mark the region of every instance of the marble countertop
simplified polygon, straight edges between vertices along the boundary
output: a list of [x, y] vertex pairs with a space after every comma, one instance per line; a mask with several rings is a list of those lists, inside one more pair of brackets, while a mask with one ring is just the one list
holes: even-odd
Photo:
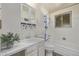
[[11, 55], [19, 52], [26, 49], [32, 45], [33, 45], [42, 41], [44, 41], [44, 39], [38, 38], [33, 38], [29, 39], [24, 39], [19, 42], [20, 43], [14, 44], [14, 46], [12, 48], [1, 51], [0, 54], [2, 56], [10, 56]]

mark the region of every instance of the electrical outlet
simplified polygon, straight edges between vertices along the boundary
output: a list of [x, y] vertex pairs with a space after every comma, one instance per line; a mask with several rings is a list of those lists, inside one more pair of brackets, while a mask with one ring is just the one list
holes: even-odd
[[62, 40], [66, 40], [65, 36], [64, 38], [63, 36]]

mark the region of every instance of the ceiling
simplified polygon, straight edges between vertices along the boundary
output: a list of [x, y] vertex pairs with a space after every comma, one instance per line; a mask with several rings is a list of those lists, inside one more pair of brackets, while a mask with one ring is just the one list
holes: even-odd
[[35, 3], [30, 5], [34, 7], [34, 8], [38, 8], [41, 9], [41, 8], [45, 9], [50, 13], [54, 12], [58, 10], [64, 9], [65, 8], [70, 7], [79, 3]]

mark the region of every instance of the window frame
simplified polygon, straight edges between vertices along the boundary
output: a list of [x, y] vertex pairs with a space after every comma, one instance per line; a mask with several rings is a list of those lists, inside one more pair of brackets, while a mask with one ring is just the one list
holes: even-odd
[[[61, 14], [55, 15], [55, 28], [71, 28], [72, 26], [72, 11], [67, 11], [69, 12], [65, 12]], [[70, 24], [67, 25], [69, 26], [65, 26], [65, 24], [63, 24], [63, 22], [62, 18], [63, 20], [63, 15], [66, 15], [64, 14], [69, 14], [70, 16]], [[62, 26], [57, 26], [56, 23], [56, 17], [59, 17], [57, 16], [61, 16], [62, 19], [61, 20], [62, 25], [61, 23], [60, 25]]]

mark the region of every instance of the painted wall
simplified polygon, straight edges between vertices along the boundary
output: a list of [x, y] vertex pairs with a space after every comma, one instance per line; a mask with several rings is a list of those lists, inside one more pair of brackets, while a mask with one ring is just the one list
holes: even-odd
[[45, 29], [44, 25], [45, 27], [44, 20], [45, 22], [44, 17], [45, 15], [49, 16], [48, 13], [48, 11], [46, 9], [37, 7], [39, 9], [34, 10], [36, 11], [36, 17], [37, 29], [36, 27], [37, 31], [36, 29], [36, 34], [39, 34], [37, 35], [41, 37], [44, 38], [45, 33]]
[[19, 35], [20, 29], [20, 18], [21, 20], [20, 15], [20, 9], [19, 11], [20, 7], [20, 4], [15, 4], [17, 3], [13, 4], [9, 4], [5, 3], [5, 5], [3, 2], [1, 9], [1, 16], [2, 24], [2, 28], [0, 32], [2, 32], [0, 34], [9, 32], [18, 33]]
[[[38, 10], [35, 10], [35, 14], [36, 16], [35, 16], [35, 19], [34, 19], [37, 25], [36, 25], [36, 28], [30, 29], [28, 28], [24, 30], [24, 29], [23, 30], [20, 24], [22, 19], [21, 17], [22, 17], [22, 14], [21, 14], [21, 4], [18, 3], [18, 4], [17, 3], [13, 3], [13, 4], [7, 4], [6, 2], [5, 4], [1, 4], [3, 6], [1, 7], [1, 15], [2, 17], [1, 17], [1, 20], [2, 20], [2, 29], [0, 30], [0, 34], [2, 34], [2, 33], [13, 32], [13, 33], [18, 33], [19, 34], [21, 39], [25, 39], [26, 37], [28, 37], [28, 36], [33, 36], [38, 34], [42, 34], [43, 31], [43, 29], [42, 29], [43, 27], [41, 26], [43, 24], [43, 20], [42, 20], [43, 18], [42, 18], [43, 15], [42, 12]], [[28, 5], [27, 5], [28, 6]], [[29, 7], [28, 7], [29, 8]], [[31, 8], [31, 7], [30, 7]], [[23, 11], [22, 11], [23, 12]]]
[[36, 9], [35, 12], [36, 10], [36, 17], [35, 15], [36, 21], [36, 25], [37, 23], [36, 30], [36, 35], [40, 36], [41, 34], [41, 36], [44, 35], [44, 23], [42, 22], [44, 22], [43, 18], [43, 14], [40, 10]]
[[[57, 43], [58, 46], [62, 46], [63, 44], [63, 46], [71, 49], [78, 50], [79, 52], [79, 4], [77, 5], [67, 8], [57, 11], [51, 14], [50, 18], [51, 17], [50, 31], [49, 32], [52, 36], [52, 37], [49, 41], [52, 43], [50, 44], [56, 45]], [[72, 27], [68, 28], [55, 28], [55, 15], [64, 13], [65, 12], [69, 12], [67, 11], [72, 11]], [[66, 39], [67, 40], [62, 40], [62, 37], [65, 37]]]

